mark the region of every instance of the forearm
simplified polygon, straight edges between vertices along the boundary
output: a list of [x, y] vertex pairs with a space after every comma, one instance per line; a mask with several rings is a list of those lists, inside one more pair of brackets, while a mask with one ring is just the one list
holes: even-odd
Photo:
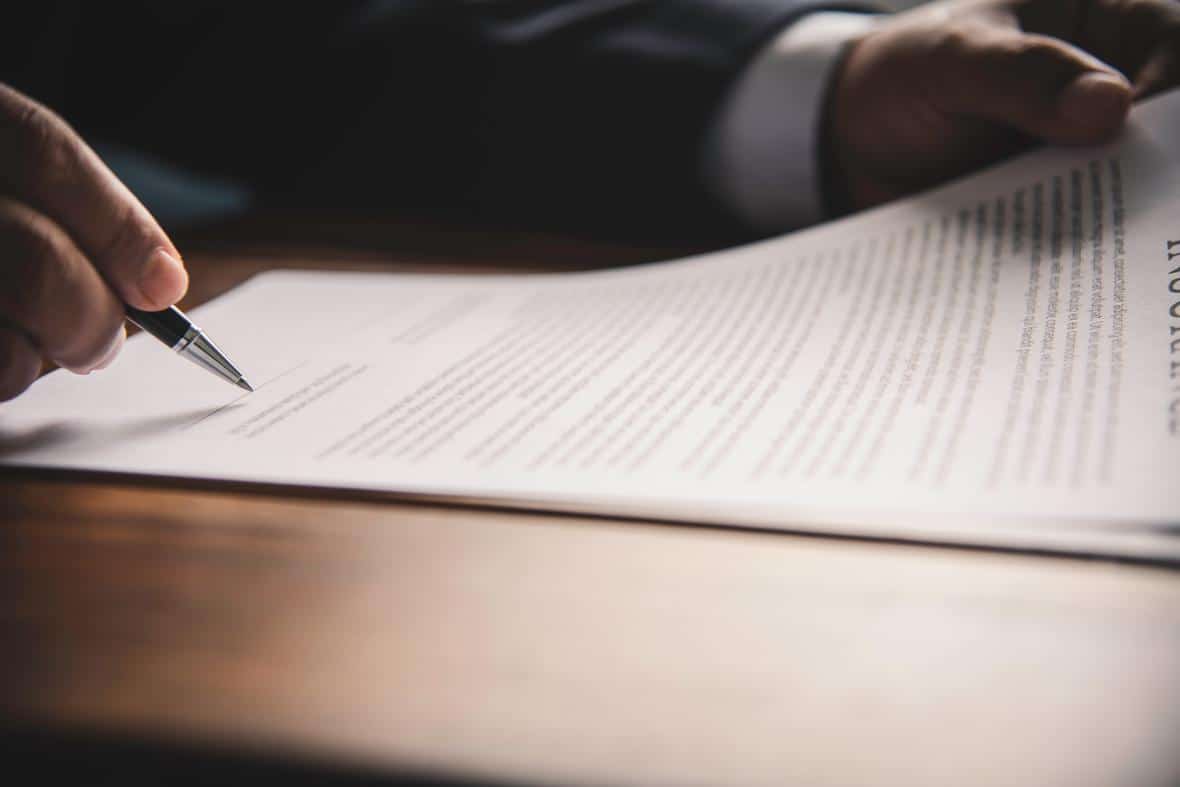
[[[241, 179], [271, 200], [404, 206], [522, 214], [533, 220], [624, 222], [639, 227], [670, 226], [682, 231], [734, 214], [759, 230], [740, 185], [757, 182], [744, 173], [776, 170], [793, 193], [814, 192], [813, 130], [824, 77], [806, 64], [788, 80], [813, 87], [770, 98], [773, 113], [753, 123], [774, 133], [768, 144], [754, 144], [720, 117], [749, 118], [750, 75], [782, 32], [815, 8], [833, 5], [807, 0], [747, 0], [743, 2], [568, 2], [532, 3], [522, 12], [515, 3], [392, 3], [268, 13], [205, 5], [143, 16], [132, 28], [123, 23], [143, 10], [133, 3], [77, 20], [58, 108], [85, 132], [113, 139], [196, 169]], [[783, 199], [761, 197], [772, 212]], [[718, 155], [717, 138], [735, 139]]]

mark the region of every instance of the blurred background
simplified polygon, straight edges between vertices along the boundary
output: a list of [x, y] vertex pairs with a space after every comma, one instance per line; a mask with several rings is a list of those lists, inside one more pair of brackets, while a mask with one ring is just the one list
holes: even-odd
[[[112, 169], [140, 198], [169, 232], [192, 230], [244, 216], [258, 203], [258, 195], [241, 182], [233, 178], [179, 165], [175, 162], [138, 149], [96, 138], [89, 140]], [[874, 4], [886, 11], [897, 12], [925, 3], [930, 0], [875, 0]]]

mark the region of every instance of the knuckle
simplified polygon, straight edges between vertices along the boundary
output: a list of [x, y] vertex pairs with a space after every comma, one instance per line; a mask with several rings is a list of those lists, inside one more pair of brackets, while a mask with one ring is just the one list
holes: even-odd
[[23, 327], [47, 356], [69, 368], [79, 369], [99, 360], [122, 323], [122, 310], [113, 294], [89, 281], [89, 263], [80, 254], [67, 234], [49, 218], [19, 204], [0, 200], [0, 247], [4, 260], [0, 273], [0, 322]]
[[122, 203], [113, 206], [114, 214], [110, 223], [109, 235], [103, 239], [94, 251], [95, 258], [102, 260], [118, 260], [135, 250], [144, 248], [149, 243], [146, 231], [136, 219], [135, 211], [129, 204]]
[[1048, 81], [1054, 83], [1071, 76], [1079, 70], [1079, 64], [1066, 54], [1059, 43], [1051, 39], [1037, 36], [1024, 36], [1020, 40], [1009, 43], [999, 55], [1007, 67], [1031, 82], [1042, 84]]
[[113, 345], [117, 333], [121, 327], [121, 321], [108, 318], [89, 326], [87, 331], [75, 333], [66, 344], [54, 353], [54, 360], [71, 371], [80, 372], [88, 372], [99, 362]]
[[1003, 36], [998, 33], [994, 26], [977, 18], [969, 17], [949, 21], [938, 24], [929, 29], [928, 36], [931, 41], [931, 53], [938, 58], [937, 63], [955, 63], [985, 57], [996, 51], [997, 46], [1002, 46]]
[[1009, 55], [1014, 58], [1029, 66], [1035, 66], [1043, 62], [1054, 61], [1060, 58], [1060, 52], [1056, 45], [1044, 38], [1033, 36], [1025, 36], [1010, 45]]
[[960, 23], [951, 23], [935, 31], [932, 48], [932, 54], [939, 58], [948, 60], [961, 58], [970, 52], [975, 44], [976, 34], [971, 28]]
[[0, 204], [0, 247], [5, 253], [6, 263], [0, 274], [4, 286], [0, 288], [0, 321], [22, 326], [47, 356], [67, 367], [77, 369], [98, 359], [121, 322], [121, 312], [89, 296], [83, 297], [86, 289], [79, 263], [84, 263], [68, 236], [44, 215], [10, 204]]
[[77, 147], [73, 142], [73, 133], [65, 121], [45, 106], [29, 100], [19, 111], [16, 120], [23, 143], [26, 165], [35, 177], [31, 180], [49, 191], [61, 185], [77, 165]]
[[6, 310], [18, 317], [29, 317], [44, 309], [50, 302], [61, 283], [63, 268], [63, 259], [66, 252], [64, 240], [61, 234], [49, 219], [30, 211], [22, 211], [14, 215], [10, 213], [0, 220], [0, 231], [6, 251], [5, 278], [7, 282], [5, 304]]

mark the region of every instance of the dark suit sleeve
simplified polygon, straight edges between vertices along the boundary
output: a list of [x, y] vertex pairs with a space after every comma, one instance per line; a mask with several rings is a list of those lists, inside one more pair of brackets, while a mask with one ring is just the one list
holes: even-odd
[[603, 0], [454, 2], [427, 0], [418, 2], [295, 4], [260, 7], [254, 4], [67, 4], [52, 23], [72, 25], [69, 37], [56, 30], [53, 47], [62, 47], [60, 68], [31, 72], [9, 57], [15, 84], [48, 101], [87, 134], [132, 145], [181, 164], [247, 182], [269, 202], [387, 207], [574, 223], [690, 227], [718, 216], [700, 180], [701, 140], [726, 88], [761, 44], [809, 8], [841, 6], [804, 0]]
[[525, 207], [643, 227], [658, 225], [687, 228], [718, 216], [701, 181], [702, 145], [706, 127], [717, 111], [724, 92], [759, 46], [809, 7], [798, 0], [698, 0], [686, 2], [554, 3], [542, 14], [505, 11], [500, 18], [484, 19], [484, 38], [491, 42], [495, 67], [482, 114], [488, 121], [483, 182], [495, 193], [503, 183], [513, 183], [511, 197]]

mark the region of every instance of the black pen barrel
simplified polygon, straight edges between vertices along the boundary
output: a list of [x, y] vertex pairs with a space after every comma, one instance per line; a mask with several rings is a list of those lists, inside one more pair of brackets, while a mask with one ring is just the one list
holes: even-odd
[[193, 324], [175, 306], [161, 311], [148, 312], [127, 305], [126, 310], [128, 318], [147, 332], [170, 347], [174, 347], [181, 341]]

